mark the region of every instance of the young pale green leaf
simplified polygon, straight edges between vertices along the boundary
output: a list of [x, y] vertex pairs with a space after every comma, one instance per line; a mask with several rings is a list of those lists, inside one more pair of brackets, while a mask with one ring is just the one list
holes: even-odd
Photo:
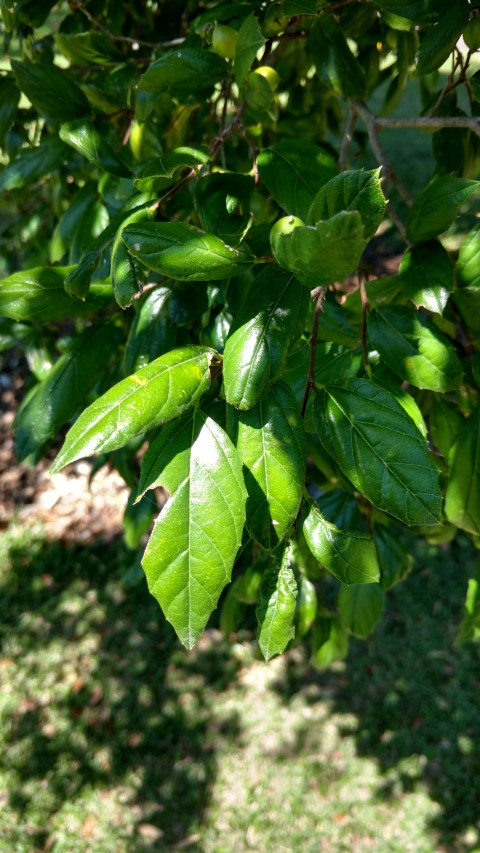
[[129, 177], [130, 171], [126, 165], [120, 160], [104, 137], [91, 121], [84, 118], [62, 123], [59, 133], [60, 139], [102, 170], [118, 177]]
[[380, 169], [370, 171], [358, 170], [344, 172], [329, 181], [320, 189], [312, 203], [307, 216], [307, 225], [315, 225], [318, 221], [330, 219], [342, 211], [358, 211], [361, 215], [364, 231], [364, 238], [367, 243], [374, 235], [383, 219], [386, 203], [382, 190], [379, 174]]
[[186, 168], [198, 167], [208, 162], [208, 154], [200, 150], [189, 147], [178, 147], [162, 156], [155, 157], [142, 164], [136, 174], [133, 185], [140, 191], [146, 192], [151, 191], [159, 192], [169, 187], [177, 181]]
[[257, 606], [256, 613], [259, 625], [259, 633], [258, 640], [261, 651], [267, 661], [277, 654], [281, 654], [295, 634], [294, 622], [297, 592], [297, 586], [292, 567], [293, 558], [291, 546], [287, 546], [276, 559], [274, 564], [265, 571], [260, 585], [259, 602]]
[[377, 582], [380, 577], [380, 572], [374, 543], [371, 537], [352, 531], [341, 530], [335, 524], [328, 522], [323, 514], [316, 506], [312, 505], [303, 527], [305, 538], [311, 551], [318, 561], [333, 575], [344, 584], [369, 584]]
[[313, 665], [321, 669], [329, 667], [333, 662], [344, 659], [348, 655], [349, 641], [349, 633], [341, 618], [328, 615], [319, 618], [314, 622], [312, 644], [313, 648], [312, 661]]
[[302, 333], [308, 312], [310, 298], [308, 290], [300, 285], [294, 276], [274, 265], [269, 265], [262, 270], [253, 283], [244, 305], [233, 323], [225, 345], [223, 371], [225, 394], [228, 403], [241, 409], [250, 409], [259, 401], [269, 383], [280, 377], [283, 371], [289, 350]]
[[8, 164], [0, 175], [0, 190], [8, 191], [21, 188], [59, 168], [68, 157], [69, 153], [68, 148], [62, 141], [55, 137], [46, 137], [35, 147], [21, 149], [17, 158]]
[[426, 315], [409, 307], [395, 305], [373, 310], [368, 317], [368, 340], [370, 348], [378, 351], [385, 362], [400, 378], [417, 387], [444, 393], [459, 388], [463, 373], [461, 364], [454, 348]]
[[318, 30], [315, 31], [315, 38], [318, 39], [317, 50], [324, 54], [326, 47], [326, 57], [322, 56], [318, 63], [320, 67], [326, 62], [326, 71], [333, 89], [339, 94], [346, 98], [363, 98], [367, 94], [366, 87], [366, 77], [363, 67], [353, 54], [342, 30], [342, 26], [331, 15], [322, 15], [317, 22]]
[[185, 223], [175, 222], [150, 222], [127, 226], [122, 233], [122, 238], [129, 252], [146, 266], [159, 273], [181, 281], [211, 281], [229, 278], [254, 262], [253, 256], [246, 250], [235, 249], [225, 244], [220, 238]]
[[259, 154], [257, 162], [261, 180], [277, 203], [289, 214], [305, 219], [316, 195], [321, 186], [338, 174], [338, 167], [333, 157], [315, 144], [304, 139], [282, 141], [264, 150]]
[[111, 354], [118, 342], [118, 330], [110, 325], [91, 326], [74, 339], [72, 344], [56, 363], [45, 380], [36, 385], [24, 399], [19, 409], [15, 420], [16, 438], [16, 454], [19, 461], [41, 449], [75, 413], [84, 402], [89, 392], [99, 379], [97, 369], [99, 364], [107, 363]]
[[236, 82], [239, 87], [243, 84], [259, 50], [264, 46], [265, 40], [260, 29], [256, 16], [252, 14], [243, 20], [242, 24], [238, 32], [234, 62], [234, 69]]
[[369, 584], [355, 584], [341, 587], [338, 598], [338, 607], [341, 619], [352, 635], [362, 638], [368, 637], [376, 627], [384, 610], [385, 596], [384, 591], [378, 582]]
[[142, 562], [150, 591], [159, 602], [167, 620], [171, 622], [181, 641], [188, 648], [192, 648], [203, 630], [223, 588], [230, 580], [233, 564], [240, 545], [245, 518], [246, 494], [239, 457], [229, 438], [217, 423], [195, 408], [178, 422], [175, 434], [159, 450], [162, 468], [158, 475], [159, 481], [170, 493], [170, 497], [157, 519]]
[[187, 410], [200, 398], [210, 385], [210, 365], [214, 352], [206, 347], [187, 346], [169, 352], [115, 385], [99, 398], [82, 413], [67, 435], [65, 442], [51, 469], [54, 474], [71, 462], [94, 453], [105, 452], [122, 447], [135, 437], [159, 425], [175, 418]]
[[38, 112], [57, 122], [63, 122], [90, 115], [91, 111], [89, 103], [83, 92], [78, 85], [56, 66], [11, 60], [12, 69], [19, 87], [33, 105]]
[[451, 7], [443, 12], [437, 24], [432, 28], [428, 30], [422, 39], [417, 57], [417, 73], [421, 75], [435, 72], [447, 60], [461, 35], [470, 18], [470, 6], [467, 0], [457, 0]]
[[415, 201], [409, 212], [407, 220], [407, 236], [411, 243], [415, 244], [431, 240], [446, 231], [452, 223], [459, 208], [479, 186], [479, 181], [458, 178], [449, 176], [436, 178], [428, 184]]
[[305, 636], [312, 627], [316, 618], [318, 609], [318, 602], [316, 590], [314, 584], [304, 575], [300, 575], [299, 582], [299, 589], [296, 601], [295, 622], [295, 636], [298, 638]]
[[449, 253], [439, 242], [435, 240], [414, 247], [406, 252], [401, 262], [399, 271], [401, 276], [402, 294], [408, 294], [408, 298], [414, 303], [417, 308], [423, 307], [434, 313], [442, 315], [454, 286], [453, 268]]
[[449, 456], [450, 469], [448, 479], [445, 503], [445, 512], [448, 520], [461, 529], [474, 534], [480, 534], [480, 415], [477, 411], [472, 413], [459, 433], [451, 449]]
[[223, 59], [214, 53], [206, 50], [183, 47], [171, 51], [164, 53], [152, 63], [140, 79], [138, 90], [157, 93], [168, 92], [174, 97], [183, 98], [187, 96], [203, 97], [208, 95], [213, 89], [215, 85], [228, 75], [228, 65]]
[[480, 567], [478, 559], [473, 574], [468, 580], [467, 594], [466, 595], [464, 613], [455, 641], [456, 646], [469, 642], [480, 640]]
[[319, 221], [313, 226], [299, 226], [286, 233], [277, 232], [273, 229], [271, 233], [271, 245], [274, 256], [279, 265], [295, 274], [301, 283], [310, 288], [329, 284], [354, 272], [358, 266], [361, 256], [366, 244], [362, 219], [358, 211], [342, 211], [326, 221]]
[[356, 488], [375, 506], [397, 518], [408, 526], [422, 524], [433, 525], [441, 522], [441, 495], [439, 487], [439, 472], [429, 456], [427, 442], [403, 408], [389, 392], [364, 379], [354, 379], [342, 385], [330, 385], [318, 391], [313, 409], [321, 442]]
[[94, 312], [112, 303], [112, 292], [110, 286], [98, 283], [93, 287], [88, 300], [84, 304], [73, 299], [65, 292], [64, 285], [67, 275], [72, 271], [72, 267], [47, 267], [17, 272], [0, 282], [0, 315], [17, 320], [42, 322], [60, 320]]
[[456, 266], [456, 273], [457, 283], [460, 288], [468, 287], [480, 289], [480, 222], [468, 233], [461, 245]]
[[127, 375], [134, 372], [175, 347], [176, 337], [176, 327], [169, 317], [167, 309], [172, 292], [170, 288], [158, 287], [145, 295], [132, 322], [124, 353], [124, 368]]
[[227, 416], [229, 421], [229, 432], [243, 462], [245, 481], [248, 493], [246, 526], [250, 536], [267, 550], [272, 550], [287, 536], [297, 515], [303, 493], [306, 462], [305, 433], [299, 407], [292, 391], [282, 382], [271, 386], [267, 395], [260, 400], [255, 407], [246, 412], [229, 407]]
[[391, 529], [383, 525], [379, 524], [374, 527], [373, 536], [375, 544], [381, 573], [380, 582], [382, 588], [389, 589], [405, 578], [410, 571], [413, 565], [413, 558], [401, 541], [398, 534], [393, 533]]

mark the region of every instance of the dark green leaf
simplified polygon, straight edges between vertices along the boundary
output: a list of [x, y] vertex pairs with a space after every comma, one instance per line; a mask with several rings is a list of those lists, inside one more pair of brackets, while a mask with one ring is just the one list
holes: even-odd
[[328, 522], [319, 509], [313, 505], [304, 523], [303, 528], [307, 543], [314, 556], [328, 571], [344, 584], [370, 584], [379, 580], [380, 574], [374, 542], [371, 538], [358, 532], [341, 530], [335, 524]]
[[452, 177], [442, 177], [432, 180], [420, 194], [415, 201], [409, 212], [407, 220], [407, 235], [410, 241], [415, 244], [430, 240], [446, 231], [452, 223], [456, 215], [458, 209], [478, 187], [480, 182]]
[[120, 160], [104, 137], [91, 121], [84, 119], [79, 119], [61, 124], [59, 134], [60, 138], [100, 169], [118, 177], [128, 177], [130, 172], [127, 166]]
[[124, 541], [128, 548], [135, 550], [140, 546], [143, 537], [148, 531], [158, 511], [158, 507], [155, 498], [150, 495], [145, 495], [141, 501], [134, 503], [136, 491], [135, 488], [130, 494], [123, 518], [124, 534]]
[[400, 265], [402, 290], [417, 307], [423, 307], [434, 313], [442, 314], [446, 306], [454, 285], [452, 262], [448, 253], [438, 241], [429, 241], [429, 242], [416, 246], [406, 252]]
[[208, 232], [216, 235], [227, 242], [237, 243], [244, 233], [250, 220], [248, 209], [249, 198], [254, 188], [253, 179], [249, 176], [226, 172], [212, 174], [197, 181], [194, 192], [195, 206], [201, 221], [202, 227]]
[[450, 403], [437, 397], [429, 414], [429, 423], [432, 440], [435, 445], [440, 451], [446, 460], [448, 458], [450, 450], [460, 431], [465, 424], [464, 418], [458, 410]]
[[96, 31], [70, 34], [62, 32], [58, 32], [54, 34], [54, 40], [60, 51], [75, 65], [106, 64], [110, 63], [112, 59], [117, 60], [122, 59], [122, 54], [116, 47], [114, 41], [103, 33]]
[[395, 305], [373, 310], [368, 316], [368, 340], [371, 348], [378, 351], [386, 363], [401, 379], [406, 380], [414, 386], [440, 392], [447, 392], [457, 388], [461, 385], [463, 371], [455, 349], [441, 333], [428, 317], [412, 308]]
[[230, 440], [217, 423], [195, 408], [175, 424], [176, 430], [162, 446], [162, 432], [156, 442], [158, 449], [158, 481], [168, 490], [170, 497], [157, 519], [142, 562], [151, 593], [157, 598], [168, 621], [172, 623], [182, 643], [189, 649], [193, 646], [202, 632], [224, 586], [229, 582], [234, 561], [240, 545], [245, 517], [245, 492], [240, 459]]
[[310, 225], [314, 225], [320, 220], [326, 220], [330, 219], [342, 211], [358, 211], [361, 215], [364, 231], [365, 242], [369, 241], [374, 235], [384, 216], [386, 203], [382, 190], [379, 175], [380, 169], [369, 171], [358, 170], [352, 171], [345, 171], [329, 181], [319, 190], [309, 210], [306, 222]]
[[34, 64], [12, 60], [11, 65], [20, 90], [24, 93], [38, 111], [44, 114], [54, 121], [63, 122], [89, 115], [91, 111], [89, 103], [79, 86], [70, 79], [66, 72], [60, 70], [57, 66], [38, 63]]
[[380, 9], [408, 19], [417, 23], [431, 22], [438, 19], [439, 17], [450, 9], [452, 5], [451, 0], [410, 0], [406, 2], [403, 0], [375, 0], [376, 4]]
[[66, 277], [72, 269], [71, 267], [53, 267], [28, 270], [14, 274], [0, 282], [0, 315], [17, 320], [44, 322], [54, 320], [59, 320], [92, 312], [110, 304], [112, 300], [112, 292], [109, 285], [98, 284], [93, 288], [88, 301], [83, 303], [73, 299], [65, 292], [64, 285]]
[[265, 43], [265, 39], [262, 34], [256, 16], [252, 14], [244, 19], [238, 33], [234, 63], [235, 78], [238, 86], [242, 85], [255, 59], [256, 55]]
[[443, 12], [438, 23], [432, 28], [427, 31], [421, 41], [420, 48], [417, 58], [417, 73], [421, 75], [430, 73], [436, 70], [446, 61], [461, 35], [469, 19], [470, 13], [470, 6], [467, 0], [457, 0], [452, 6]]
[[385, 595], [381, 586], [377, 583], [370, 584], [355, 584], [341, 587], [338, 598], [338, 607], [342, 621], [353, 635], [362, 638], [368, 637], [376, 627], [383, 612]]
[[175, 418], [187, 410], [200, 398], [210, 385], [210, 364], [214, 352], [206, 348], [190, 346], [174, 350], [162, 356], [111, 388], [84, 411], [68, 433], [63, 447], [52, 466], [52, 473], [56, 473], [72, 461], [96, 453], [109, 451], [122, 447], [135, 437], [159, 425]]
[[317, 429], [322, 443], [352, 483], [371, 503], [409, 525], [439, 523], [441, 519], [441, 496], [438, 482], [439, 474], [428, 453], [427, 443], [411, 419], [391, 394], [365, 379], [354, 379], [341, 386], [330, 385], [318, 392], [314, 404], [314, 415], [317, 419]]
[[306, 462], [305, 445], [305, 434], [299, 408], [293, 392], [284, 384], [275, 384], [256, 406], [247, 412], [241, 412], [230, 407], [228, 413], [230, 434], [244, 465], [244, 475], [248, 493], [246, 526], [250, 536], [266, 549], [272, 550], [288, 535], [299, 508], [303, 493]]
[[2, 85], [0, 91], [0, 144], [3, 145], [6, 134], [10, 128], [15, 118], [20, 97], [20, 93], [11, 76], [2, 76]]
[[226, 398], [228, 403], [241, 409], [250, 409], [259, 401], [269, 383], [280, 377], [283, 371], [289, 350], [303, 330], [308, 310], [310, 297], [307, 289], [302, 287], [294, 276], [273, 265], [268, 265], [260, 273], [255, 280], [244, 305], [235, 319], [225, 346], [223, 372]]
[[259, 645], [264, 656], [267, 661], [277, 654], [281, 654], [295, 634], [294, 623], [297, 587], [292, 567], [293, 560], [291, 546], [287, 546], [277, 557], [274, 564], [265, 571], [261, 582], [259, 601], [256, 612], [259, 625]]
[[0, 190], [11, 190], [23, 187], [59, 168], [69, 155], [68, 147], [62, 141], [55, 137], [45, 137], [37, 147], [21, 149], [17, 158], [8, 164], [0, 175]]
[[257, 160], [260, 177], [274, 199], [288, 213], [305, 219], [316, 195], [321, 186], [338, 174], [338, 167], [332, 156], [313, 143], [303, 139], [283, 141], [263, 150]]
[[385, 589], [389, 589], [405, 578], [410, 571], [413, 565], [413, 558], [400, 539], [399, 535], [386, 526], [380, 524], [375, 526], [373, 533], [373, 538], [376, 546], [381, 575], [380, 580], [381, 586]]
[[480, 288], [480, 222], [467, 234], [460, 248], [456, 269], [456, 273], [457, 283], [459, 287], [463, 287]]
[[470, 415], [464, 426], [458, 434], [449, 454], [450, 466], [445, 503], [445, 510], [447, 519], [461, 529], [474, 534], [480, 534], [480, 413], [476, 411]]
[[175, 97], [181, 98], [192, 95], [197, 97], [209, 95], [216, 83], [226, 77], [228, 73], [227, 63], [213, 52], [205, 50], [181, 47], [164, 54], [152, 63], [140, 79], [139, 90], [158, 93], [168, 91]]
[[[366, 94], [366, 79], [364, 69], [352, 52], [344, 35], [340, 23], [335, 20], [333, 16], [327, 15], [322, 15], [317, 23], [318, 29], [315, 34], [318, 41], [317, 52], [324, 52], [326, 47], [326, 57], [322, 56], [317, 65], [321, 68], [324, 62], [331, 85], [339, 94], [346, 98], [363, 98]], [[321, 37], [317, 34], [319, 30]]]
[[[90, 181], [79, 190], [58, 223], [52, 237], [50, 247], [50, 259], [52, 263], [60, 261], [68, 251], [69, 263], [77, 263], [88, 245], [81, 245], [85, 242], [89, 245], [98, 234], [92, 235], [89, 226], [91, 222], [90, 214], [98, 197], [98, 190], [95, 181]], [[85, 227], [82, 225], [85, 220]]]
[[176, 279], [186, 281], [206, 281], [226, 279], [236, 274], [244, 267], [252, 265], [254, 258], [248, 252], [228, 246], [220, 238], [185, 223], [175, 222], [153, 222], [127, 226], [122, 233], [122, 238], [131, 254], [152, 270]]
[[180, 147], [166, 153], [164, 156], [155, 157], [142, 164], [134, 180], [134, 186], [140, 191], [152, 191], [159, 192], [171, 186], [180, 179], [182, 172], [188, 168], [200, 167], [208, 161], [208, 156], [201, 150], [188, 147]]
[[129, 374], [136, 371], [173, 348], [176, 340], [176, 330], [168, 315], [167, 306], [172, 292], [170, 288], [158, 287], [147, 294], [142, 300], [131, 326], [125, 350], [124, 360], [125, 372]]

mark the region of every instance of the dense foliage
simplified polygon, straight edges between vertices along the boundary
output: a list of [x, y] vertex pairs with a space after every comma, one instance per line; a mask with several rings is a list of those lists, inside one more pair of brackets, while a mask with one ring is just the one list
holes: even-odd
[[[308, 634], [319, 667], [347, 654], [349, 635], [368, 636], [381, 616], [386, 590], [404, 578], [412, 566], [403, 531], [448, 543], [460, 528], [480, 544], [480, 226], [475, 216], [480, 158], [480, 71], [474, 66], [480, 39], [480, 8], [466, 0], [423, 0], [236, 2], [73, 0], [67, 3], [0, 0], [4, 41], [10, 60], [4, 64], [0, 101], [3, 279], [0, 283], [1, 346], [23, 346], [34, 377], [15, 420], [18, 460], [39, 461], [65, 424], [73, 423], [51, 471], [95, 454], [94, 468], [113, 463], [132, 490], [125, 516], [127, 542], [136, 549], [157, 517], [142, 560], [150, 590], [187, 648], [195, 643], [222, 595], [220, 620], [225, 632], [236, 630], [256, 607], [260, 648], [267, 659]], [[430, 131], [436, 167], [414, 199], [387, 159], [378, 130], [408, 126]], [[370, 281], [366, 259], [374, 236], [394, 229], [404, 253], [398, 274]], [[480, 609], [476, 578], [472, 578], [459, 639], [473, 639], [480, 631]], [[422, 114], [391, 118], [407, 86], [418, 89]], [[376, 168], [354, 169], [353, 150], [370, 152]]]

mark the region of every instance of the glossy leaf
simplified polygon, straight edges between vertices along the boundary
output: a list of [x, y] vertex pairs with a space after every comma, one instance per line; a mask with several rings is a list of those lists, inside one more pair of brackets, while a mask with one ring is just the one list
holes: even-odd
[[227, 402], [241, 409], [249, 409], [256, 405], [270, 383], [281, 376], [291, 346], [300, 337], [308, 311], [310, 297], [307, 289], [302, 287], [294, 276], [273, 265], [269, 265], [260, 272], [255, 280], [244, 305], [236, 317], [225, 345], [223, 369], [224, 386]]
[[390, 528], [380, 524], [374, 527], [373, 536], [377, 552], [381, 575], [380, 582], [382, 588], [389, 589], [404, 579], [411, 570], [413, 563], [413, 556], [407, 549], [399, 537], [398, 532], [396, 533]]
[[65, 292], [64, 285], [66, 277], [72, 269], [71, 267], [45, 267], [15, 273], [0, 282], [0, 314], [11, 319], [40, 322], [59, 320], [93, 312], [112, 303], [112, 292], [109, 285], [98, 284], [93, 287], [88, 301], [81, 303], [73, 299]]
[[339, 529], [335, 524], [328, 522], [318, 507], [312, 505], [303, 526], [304, 535], [310, 549], [318, 561], [333, 575], [344, 584], [370, 584], [379, 580], [380, 574], [374, 542], [370, 537], [355, 531], [347, 531]]
[[305, 576], [301, 575], [299, 581], [299, 589], [296, 601], [295, 624], [295, 637], [300, 638], [306, 635], [313, 625], [318, 611], [318, 602], [317, 595], [314, 584]]
[[104, 137], [91, 121], [80, 119], [61, 124], [59, 134], [60, 138], [88, 160], [102, 170], [119, 177], [128, 177], [130, 172], [126, 165], [120, 160]]
[[470, 180], [452, 177], [442, 177], [432, 180], [420, 194], [415, 201], [409, 212], [407, 220], [407, 236], [411, 243], [415, 244], [430, 240], [446, 231], [452, 223], [459, 208], [478, 187], [479, 182]]
[[480, 534], [480, 415], [477, 411], [472, 413], [459, 433], [451, 449], [449, 457], [450, 468], [449, 472], [445, 503], [445, 510], [447, 519], [461, 529], [474, 534]]
[[189, 95], [200, 96], [208, 95], [217, 83], [228, 75], [228, 67], [226, 62], [214, 53], [210, 51], [182, 46], [177, 49], [164, 53], [152, 63], [140, 79], [138, 90], [157, 93], [168, 92], [173, 96], [182, 98]]
[[252, 14], [244, 19], [238, 32], [234, 62], [234, 69], [236, 82], [239, 87], [243, 84], [259, 50], [264, 46], [265, 40], [260, 29], [257, 18]]
[[297, 139], [280, 142], [260, 152], [257, 163], [261, 180], [275, 200], [287, 213], [305, 219], [316, 195], [321, 186], [338, 174], [338, 168], [332, 156], [308, 140]]
[[362, 219], [359, 211], [339, 212], [330, 219], [316, 222], [315, 226], [300, 226], [286, 233], [278, 233], [272, 232], [271, 239], [272, 250], [277, 263], [295, 274], [301, 283], [311, 288], [331, 283], [354, 272], [358, 266], [363, 251], [365, 247], [364, 230]]
[[417, 308], [423, 307], [430, 311], [441, 315], [446, 307], [449, 297], [453, 290], [454, 283], [452, 262], [446, 249], [437, 241], [430, 241], [414, 247], [406, 252], [401, 262], [399, 271], [401, 275], [402, 292], [406, 294]]
[[260, 585], [259, 600], [256, 612], [259, 625], [259, 631], [258, 642], [265, 659], [269, 660], [274, 656], [283, 652], [289, 641], [295, 636], [294, 622], [297, 591], [297, 586], [292, 567], [293, 560], [291, 546], [287, 546], [276, 559], [273, 565], [265, 571]]
[[41, 449], [75, 413], [85, 401], [89, 392], [95, 385], [99, 378], [97, 371], [98, 364], [108, 363], [111, 354], [118, 342], [118, 330], [110, 325], [90, 327], [74, 339], [70, 347], [58, 360], [45, 379], [37, 385], [28, 393], [18, 411], [15, 422], [16, 434], [16, 454], [19, 461]]
[[402, 380], [406, 380], [414, 386], [444, 393], [458, 388], [462, 380], [462, 366], [454, 348], [425, 315], [411, 308], [395, 305], [373, 310], [368, 316], [368, 339], [370, 347], [378, 351], [386, 363]]
[[136, 550], [140, 545], [143, 537], [149, 530], [158, 511], [158, 507], [155, 498], [150, 495], [146, 495], [141, 502], [134, 503], [134, 499], [136, 491], [135, 489], [130, 494], [124, 514], [123, 518], [124, 536], [124, 540], [127, 547], [132, 550]]
[[421, 75], [431, 73], [439, 68], [446, 61], [461, 35], [470, 17], [470, 6], [467, 0], [457, 0], [454, 4], [443, 12], [437, 24], [427, 31], [421, 42], [417, 58], [417, 73]]
[[220, 238], [185, 223], [175, 222], [151, 222], [127, 226], [122, 233], [122, 238], [129, 252], [149, 268], [164, 275], [183, 281], [204, 281], [219, 280], [231, 277], [253, 263], [254, 258], [246, 251], [235, 249], [225, 244]]
[[134, 181], [134, 186], [139, 190], [144, 192], [151, 191], [161, 191], [171, 186], [181, 177], [183, 171], [188, 168], [198, 167], [208, 162], [208, 156], [201, 150], [183, 146], [168, 152], [163, 156], [153, 158], [144, 163], [137, 172]]
[[383, 612], [385, 597], [382, 587], [377, 583], [371, 584], [355, 584], [341, 587], [338, 598], [338, 606], [341, 619], [352, 635], [362, 638], [368, 637], [376, 627]]
[[407, 525], [440, 523], [441, 517], [441, 499], [438, 470], [429, 456], [427, 443], [409, 416], [391, 394], [365, 379], [354, 379], [342, 385], [330, 385], [318, 391], [313, 409], [321, 442], [356, 488], [374, 505], [397, 518]]
[[157, 440], [159, 456], [159, 482], [168, 490], [170, 497], [157, 519], [142, 561], [150, 591], [159, 602], [167, 620], [171, 622], [183, 644], [191, 649], [203, 630], [223, 588], [229, 582], [234, 561], [240, 545], [245, 517], [245, 492], [240, 459], [230, 440], [218, 424], [196, 408], [177, 423], [175, 435], [162, 445], [162, 432]]
[[111, 259], [111, 279], [115, 297], [120, 307], [124, 309], [130, 305], [134, 297], [140, 293], [145, 279], [145, 272], [135, 257], [130, 254], [122, 239], [124, 227], [137, 224], [145, 220], [151, 215], [148, 209], [143, 208], [134, 212], [125, 220], [125, 224], [121, 226], [113, 243]]
[[342, 211], [358, 211], [362, 219], [365, 241], [368, 242], [374, 235], [383, 219], [386, 203], [382, 190], [379, 174], [380, 169], [369, 171], [358, 170], [350, 171], [345, 171], [329, 181], [320, 189], [310, 207], [306, 221], [308, 225], [314, 225], [320, 220], [326, 220], [330, 219]]
[[286, 385], [280, 383], [272, 385], [267, 395], [260, 400], [255, 407], [244, 413], [229, 406], [229, 432], [242, 460], [246, 485], [248, 493], [246, 526], [250, 536], [266, 549], [272, 550], [288, 535], [299, 508], [303, 492], [306, 463], [305, 436], [300, 410], [294, 395]]
[[48, 137], [41, 140], [40, 144], [34, 147], [21, 149], [17, 158], [9, 163], [0, 174], [0, 190], [12, 190], [21, 188], [33, 182], [59, 168], [68, 157], [69, 153], [68, 148], [62, 141], [55, 137]]
[[477, 224], [466, 236], [460, 248], [456, 268], [457, 285], [461, 288], [467, 287], [480, 289], [480, 224]]
[[81, 89], [68, 75], [65, 71], [61, 71], [57, 66], [38, 63], [31, 63], [12, 60], [11, 63], [13, 72], [20, 90], [24, 93], [38, 111], [53, 120], [61, 123], [80, 117], [89, 115], [91, 111], [89, 103]]
[[124, 446], [133, 438], [159, 425], [177, 417], [187, 410], [200, 398], [210, 385], [210, 374], [209, 370], [213, 352], [207, 348], [190, 346], [174, 350], [155, 360], [137, 372], [113, 386], [82, 413], [67, 435], [65, 442], [52, 467], [52, 473], [56, 473], [72, 461], [96, 453], [110, 451]]

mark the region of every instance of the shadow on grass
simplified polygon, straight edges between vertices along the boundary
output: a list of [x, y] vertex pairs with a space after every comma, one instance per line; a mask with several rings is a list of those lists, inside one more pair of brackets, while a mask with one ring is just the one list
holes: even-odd
[[318, 686], [312, 701], [330, 698], [333, 711], [354, 716], [356, 723], [343, 731], [344, 737], [355, 738], [357, 754], [375, 759], [384, 779], [377, 793], [379, 799], [399, 801], [403, 794], [417, 790], [421, 786], [440, 807], [440, 812], [430, 825], [440, 844], [455, 853], [479, 849], [474, 829], [480, 830], [480, 647], [470, 644], [456, 649], [452, 646], [462, 614], [468, 570], [475, 556], [466, 540], [461, 537], [446, 550], [420, 543], [414, 573], [403, 583], [388, 592], [386, 612], [370, 643], [352, 639], [349, 657], [340, 672], [302, 672], [292, 661], [285, 681], [276, 686], [286, 701], [309, 682]]
[[10, 782], [2, 805], [12, 814], [10, 829], [3, 829], [3, 842], [13, 850], [28, 839], [32, 849], [50, 849], [59, 814], [80, 805], [80, 829], [85, 835], [85, 850], [92, 827], [82, 823], [82, 801], [93, 788], [110, 809], [109, 791], [117, 791], [116, 809], [130, 814], [127, 823], [112, 811], [112, 834], [104, 849], [141, 850], [173, 850], [177, 844], [188, 848], [202, 820], [217, 767], [216, 751], [219, 744], [238, 739], [240, 728], [236, 714], [214, 712], [215, 695], [235, 679], [237, 666], [224, 642], [206, 639], [195, 654], [186, 656], [141, 579], [128, 583], [128, 568], [133, 559], [120, 542], [65, 548], [60, 543], [22, 542], [9, 548], [10, 568], [0, 575], [0, 680], [3, 699], [0, 770]]

